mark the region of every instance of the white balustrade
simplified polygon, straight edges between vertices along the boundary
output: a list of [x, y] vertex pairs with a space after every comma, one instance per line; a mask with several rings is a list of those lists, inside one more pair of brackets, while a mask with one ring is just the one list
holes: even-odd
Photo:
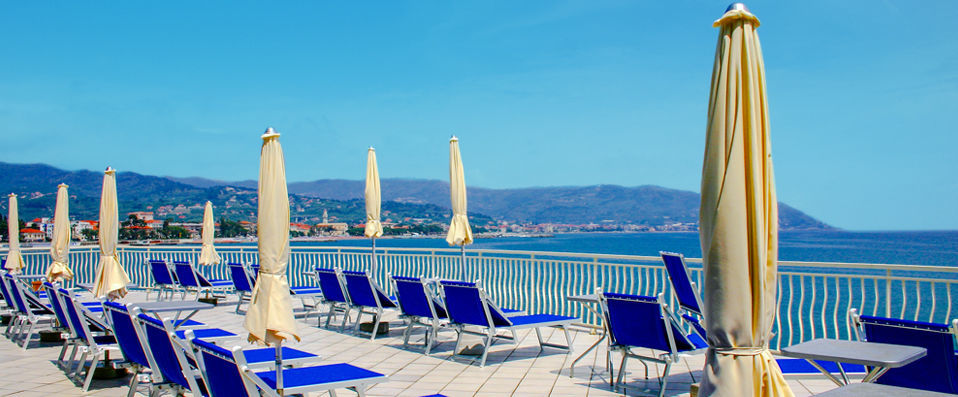
[[[845, 263], [779, 261], [779, 314], [773, 326], [772, 349], [819, 337], [848, 338], [853, 333], [847, 321], [847, 311], [854, 307], [861, 313], [923, 321], [945, 323], [958, 316], [953, 307], [953, 296], [958, 295], [958, 267]], [[608, 291], [655, 296], [662, 292], [674, 303], [666, 273], [659, 257], [551, 252], [466, 249], [467, 272], [480, 281], [501, 306], [524, 309], [530, 313], [549, 312], [583, 317], [586, 324], [596, 325], [598, 320], [579, 305], [566, 301], [565, 296], [592, 293], [598, 286]], [[387, 274], [459, 279], [460, 250], [453, 249], [377, 248], [378, 276], [380, 285], [388, 286]], [[339, 267], [345, 270], [368, 270], [371, 249], [362, 247], [292, 246], [289, 273], [291, 285], [308, 285], [315, 282], [301, 272], [318, 267]], [[200, 251], [200, 246], [119, 246], [118, 257], [134, 283], [145, 286], [153, 284], [146, 259], [197, 261]], [[257, 247], [221, 245], [217, 249], [223, 259], [223, 264], [199, 268], [210, 277], [229, 279], [227, 262], [257, 263]], [[71, 247], [70, 265], [77, 276], [72, 282], [93, 282], [100, 253], [97, 246]], [[43, 274], [50, 261], [49, 250], [45, 248], [22, 248], [27, 274]], [[701, 259], [685, 258], [692, 269], [693, 280], [702, 285]], [[0, 250], [0, 257], [5, 257], [5, 250]]]

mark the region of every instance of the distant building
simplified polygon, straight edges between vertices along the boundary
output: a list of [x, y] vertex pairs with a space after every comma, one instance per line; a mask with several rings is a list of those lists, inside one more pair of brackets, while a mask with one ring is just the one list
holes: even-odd
[[20, 239], [25, 242], [37, 242], [44, 241], [46, 236], [45, 232], [41, 230], [32, 228], [25, 228], [20, 230]]
[[184, 228], [190, 232], [191, 238], [195, 239], [201, 237], [202, 227], [202, 223], [192, 222], [174, 222], [169, 224], [172, 226], [176, 226]]
[[[347, 223], [343, 222], [335, 222], [331, 223], [325, 222], [323, 223], [319, 223], [314, 226], [320, 234], [325, 235], [345, 235], [349, 227]], [[364, 225], [360, 227], [366, 227]]]
[[85, 230], [96, 230], [98, 222], [90, 220], [80, 220], [71, 222], [71, 227], [73, 231], [73, 238], [78, 240], [82, 238], [83, 236], [82, 232]]
[[154, 220], [154, 214], [153, 212], [143, 211], [138, 211], [136, 212], [132, 212], [128, 213], [128, 216], [133, 216], [138, 219], [144, 221], [150, 221]]
[[299, 232], [308, 235], [310, 231], [311, 227], [310, 225], [299, 223], [290, 223], [289, 228], [290, 232]]

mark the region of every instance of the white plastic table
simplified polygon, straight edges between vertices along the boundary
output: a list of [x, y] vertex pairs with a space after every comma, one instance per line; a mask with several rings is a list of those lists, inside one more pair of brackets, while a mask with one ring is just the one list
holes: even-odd
[[[570, 366], [570, 377], [574, 377], [574, 370], [575, 364], [586, 356], [608, 337], [608, 330], [603, 320], [602, 322], [602, 315], [597, 308], [600, 302], [598, 294], [584, 294], [580, 295], [567, 296], [566, 299], [572, 302], [576, 302], [581, 304], [601, 321], [602, 325], [602, 333], [599, 339], [595, 342], [581, 354], [573, 360]], [[610, 385], [612, 380], [609, 356], [607, 351], [606, 364], [606, 369], [610, 374]]]
[[[816, 339], [781, 349], [782, 356], [805, 359], [840, 387], [849, 383], [841, 363], [858, 364], [871, 368], [862, 381], [864, 383], [873, 382], [890, 369], [905, 366], [928, 354], [925, 348], [913, 346], [866, 342], [831, 339]], [[840, 381], [814, 361], [816, 360], [831, 361], [838, 364], [844, 382]]]
[[953, 397], [954, 395], [950, 394], [914, 389], [870, 383], [856, 383], [848, 385], [816, 395], [822, 397], [872, 397], [877, 396], [900, 397], [945, 397], [949, 396]]
[[[182, 301], [139, 302], [132, 304], [145, 313], [149, 312], [156, 316], [158, 320], [162, 320], [159, 313], [170, 312], [175, 312], [173, 323], [175, 328], [179, 324], [184, 323], [201, 310], [213, 309], [214, 305], [207, 303], [195, 301], [188, 301], [184, 300]], [[190, 313], [181, 319], [182, 313], [187, 311]]]

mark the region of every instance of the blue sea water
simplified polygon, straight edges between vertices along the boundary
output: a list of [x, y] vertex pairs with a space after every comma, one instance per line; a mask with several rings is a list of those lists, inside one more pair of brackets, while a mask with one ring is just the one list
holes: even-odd
[[[958, 266], [958, 231], [900, 231], [878, 232], [822, 231], [780, 232], [779, 260], [808, 261], [953, 266]], [[679, 252], [688, 257], [701, 257], [698, 232], [682, 233], [571, 233], [539, 238], [509, 237], [478, 239], [467, 248], [536, 251], [547, 251], [655, 256], [661, 251]], [[377, 240], [377, 247], [449, 248], [448, 244], [441, 238], [386, 238]], [[368, 238], [327, 242], [293, 242], [296, 245], [369, 246]]]

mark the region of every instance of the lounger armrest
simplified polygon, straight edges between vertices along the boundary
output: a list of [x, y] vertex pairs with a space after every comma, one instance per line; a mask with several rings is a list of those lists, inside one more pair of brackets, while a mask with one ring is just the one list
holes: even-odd
[[267, 391], [271, 396], [276, 394], [274, 390], [269, 386], [251, 369], [247, 366], [241, 366], [241, 374], [251, 380], [260, 390]]

